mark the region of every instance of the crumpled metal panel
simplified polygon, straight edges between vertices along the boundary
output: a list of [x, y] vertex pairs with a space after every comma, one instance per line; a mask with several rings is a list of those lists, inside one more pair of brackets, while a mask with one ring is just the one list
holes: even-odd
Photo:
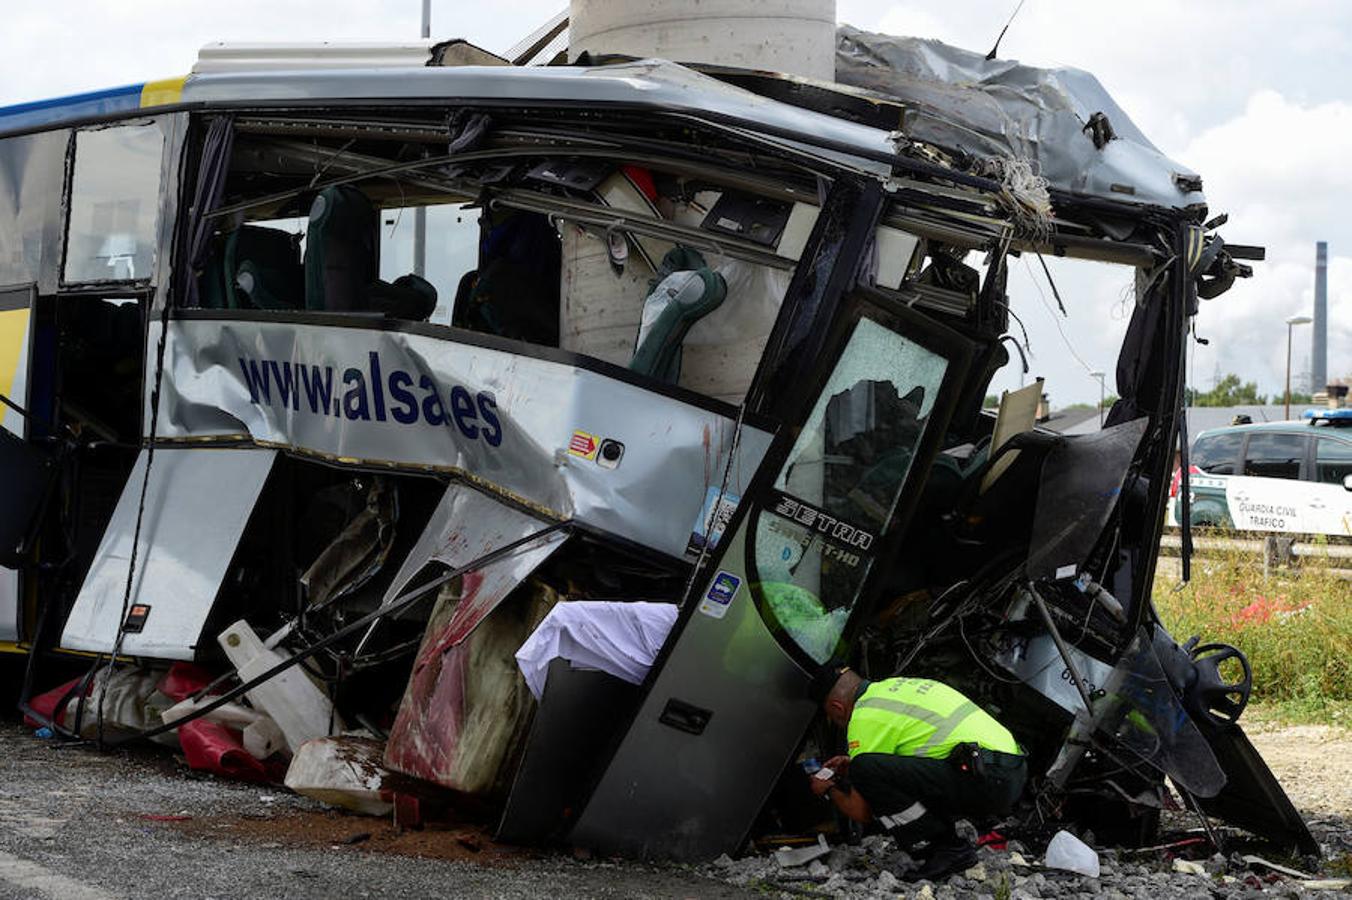
[[[509, 103], [565, 104], [590, 110], [607, 104], [658, 110], [722, 124], [735, 123], [803, 141], [803, 146], [853, 148], [875, 159], [854, 158], [851, 163], [886, 176], [888, 167], [875, 157], [894, 153], [885, 131], [771, 100], [660, 58], [596, 67], [559, 66], [537, 67], [474, 66], [442, 68], [312, 70], [292, 72], [207, 73], [188, 77], [182, 93], [183, 102], [214, 104], [249, 102], [261, 105], [286, 105], [291, 102], [317, 100], [348, 101], [367, 99], [394, 102], [424, 98], [455, 102], [481, 100]], [[828, 149], [822, 158], [837, 158]]]
[[[523, 597], [499, 611], [499, 605], [565, 541], [564, 532], [553, 532], [501, 559], [462, 576], [458, 592], [444, 587], [431, 615], [385, 750], [385, 765], [393, 770], [470, 793], [491, 789], [529, 714], [531, 700], [511, 655], [548, 610], [543, 597]], [[541, 528], [544, 524], [462, 485], [452, 485], [393, 585], [401, 587], [431, 560], [456, 568]]]
[[[708, 489], [720, 487], [737, 428], [732, 416], [570, 362], [548, 351], [511, 352], [459, 341], [449, 329], [444, 337], [367, 328], [216, 320], [183, 320], [171, 323], [158, 426], [161, 438], [244, 436], [265, 445], [294, 447], [340, 460], [457, 472], [560, 519], [569, 517], [676, 557], [684, 555]], [[727, 488], [735, 496], [744, 492], [770, 441], [770, 433], [745, 425]], [[623, 457], [610, 465], [598, 455], [599, 443], [609, 438], [624, 444]], [[158, 326], [155, 322], [147, 345], [152, 371]]]
[[[390, 605], [407, 590], [419, 572], [432, 563], [440, 563], [451, 569], [466, 565], [483, 556], [542, 529], [545, 522], [505, 504], [463, 483], [452, 483], [447, 488], [417, 542], [409, 552], [382, 600], [382, 606]], [[566, 538], [566, 532], [557, 531], [524, 546], [517, 553], [466, 576], [461, 598], [447, 626], [444, 646], [459, 643], [506, 594], [550, 555]]]
[[[1189, 169], [1165, 157], [1138, 128], [1091, 73], [1071, 68], [1042, 69], [1009, 60], [986, 60], [982, 54], [919, 38], [882, 35], [841, 25], [837, 35], [836, 80], [842, 84], [874, 90], [896, 97], [907, 105], [905, 132], [908, 137], [985, 157], [1013, 157], [1031, 160], [1053, 188], [1124, 201], [1152, 203], [1179, 208], [1206, 203], [1202, 192], [1182, 190], [1175, 184], [1174, 174], [1194, 175]], [[1117, 137], [1099, 150], [1085, 128], [1092, 114], [1104, 113]]]
[[[245, 528], [278, 454], [273, 450], [239, 449], [157, 449], [151, 468], [130, 602], [150, 607], [142, 631], [126, 634], [122, 648], [127, 655], [183, 660], [193, 660], [202, 631]], [[148, 454], [142, 450], [123, 490], [64, 628], [62, 648], [105, 653], [112, 651], [121, 619], [132, 543]]]

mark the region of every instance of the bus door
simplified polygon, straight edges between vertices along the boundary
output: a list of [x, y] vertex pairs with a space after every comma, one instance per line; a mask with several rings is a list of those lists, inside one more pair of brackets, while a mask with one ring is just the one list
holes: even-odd
[[842, 651], [875, 587], [942, 437], [971, 359], [971, 345], [958, 335], [909, 310], [853, 294], [842, 301], [795, 418], [782, 432], [732, 523], [715, 560], [701, 576], [650, 680], [650, 689], [570, 837], [575, 844], [648, 857], [705, 859], [736, 850], [800, 743], [816, 710], [806, 695], [812, 671]]

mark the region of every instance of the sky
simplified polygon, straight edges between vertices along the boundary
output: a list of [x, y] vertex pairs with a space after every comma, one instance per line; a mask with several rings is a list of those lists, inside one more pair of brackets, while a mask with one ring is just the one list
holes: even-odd
[[[1312, 311], [1315, 241], [1329, 241], [1329, 375], [1352, 376], [1352, 225], [1341, 204], [1352, 200], [1352, 8], [1345, 0], [1287, 0], [1281, 4], [1248, 0], [1141, 0], [1113, 4], [1060, 0], [1027, 0], [1001, 43], [1000, 56], [1035, 66], [1077, 66], [1095, 73], [1140, 128], [1166, 155], [1202, 175], [1212, 214], [1231, 214], [1220, 232], [1229, 242], [1266, 246], [1267, 258], [1250, 278], [1216, 300], [1203, 302], [1196, 329], [1210, 344], [1194, 347], [1191, 383], [1206, 390], [1218, 373], [1235, 373], [1273, 396], [1282, 391], [1286, 356], [1286, 317]], [[59, 4], [6, 0], [6, 27], [0, 31], [0, 105], [186, 73], [201, 46], [212, 41], [398, 40], [419, 34], [419, 0], [181, 0], [173, 5], [149, 0], [64, 0]], [[1028, 328], [1031, 376], [1042, 375], [1054, 406], [1099, 399], [1093, 370], [1113, 371], [1116, 350], [1129, 313], [1129, 271], [1061, 260], [1049, 261], [1070, 316], [1056, 314], [1044, 279], [1016, 266], [1010, 286], [1013, 307]], [[837, 0], [837, 20], [869, 30], [925, 37], [980, 51], [988, 50], [1016, 0]], [[431, 0], [434, 37], [463, 37], [491, 50], [502, 51], [562, 8], [561, 0]], [[1297, 387], [1309, 366], [1310, 326], [1296, 326], [1292, 357]], [[1017, 387], [1022, 375], [1013, 367], [997, 376], [996, 388]]]

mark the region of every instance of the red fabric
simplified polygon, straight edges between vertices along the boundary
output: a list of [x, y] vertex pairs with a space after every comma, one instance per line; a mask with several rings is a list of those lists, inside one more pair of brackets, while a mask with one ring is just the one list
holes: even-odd
[[239, 731], [205, 719], [196, 719], [179, 727], [178, 736], [185, 758], [191, 768], [235, 779], [259, 782], [268, 782], [274, 780], [274, 772], [262, 762], [254, 758], [244, 749]]
[[[64, 698], [71, 694], [81, 679], [77, 678], [31, 699], [29, 705], [35, 712], [59, 725], [64, 725], [65, 706], [61, 704]], [[43, 727], [42, 723], [25, 714], [24, 722], [27, 727], [35, 729]], [[86, 696], [92, 686], [92, 680], [86, 691]]]
[[[269, 764], [256, 759], [245, 750], [240, 731], [202, 717], [181, 725], [177, 730], [180, 745], [190, 768], [234, 779], [257, 782], [281, 781], [286, 769], [279, 763]], [[178, 662], [173, 664], [158, 685], [158, 690], [177, 703], [198, 693], [214, 680], [210, 672], [190, 663]]]
[[158, 683], [158, 690], [176, 703], [188, 698], [203, 689], [214, 680], [211, 674], [201, 667], [186, 662], [175, 662]]
[[658, 194], [652, 174], [648, 169], [634, 165], [622, 165], [621, 170], [639, 190], [652, 202], [656, 202]]
[[978, 847], [986, 846], [995, 851], [1003, 851], [1007, 849], [1007, 841], [1006, 837], [997, 831], [991, 831], [978, 837], [977, 844]]

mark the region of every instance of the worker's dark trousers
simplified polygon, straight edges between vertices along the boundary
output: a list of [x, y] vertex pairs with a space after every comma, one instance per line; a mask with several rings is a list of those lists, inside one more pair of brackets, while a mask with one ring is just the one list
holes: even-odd
[[860, 754], [852, 759], [849, 769], [849, 780], [868, 802], [876, 820], [903, 845], [951, 836], [956, 819], [978, 820], [1007, 813], [1022, 792], [1027, 777], [1026, 760], [1020, 756], [982, 751], [982, 765], [964, 770], [950, 760], [880, 754]]

